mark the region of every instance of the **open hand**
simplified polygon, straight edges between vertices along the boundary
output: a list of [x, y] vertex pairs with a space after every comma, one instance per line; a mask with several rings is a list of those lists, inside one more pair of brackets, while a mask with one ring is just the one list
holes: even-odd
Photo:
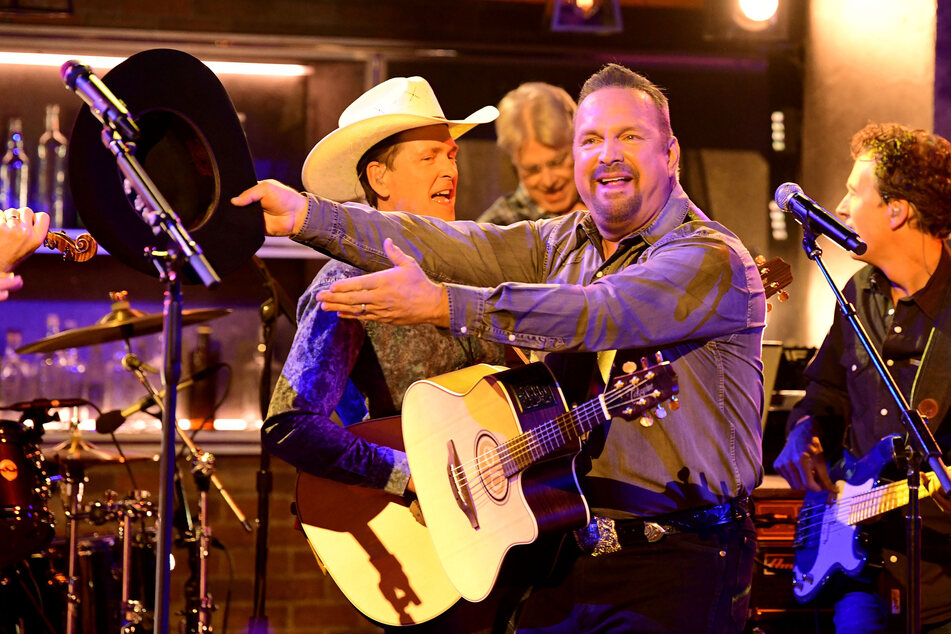
[[363, 319], [401, 325], [428, 323], [444, 327], [449, 327], [448, 297], [444, 287], [429, 280], [416, 261], [400, 250], [391, 240], [384, 241], [384, 251], [394, 266], [390, 269], [336, 282], [329, 289], [317, 294], [322, 310], [338, 312], [341, 317]]

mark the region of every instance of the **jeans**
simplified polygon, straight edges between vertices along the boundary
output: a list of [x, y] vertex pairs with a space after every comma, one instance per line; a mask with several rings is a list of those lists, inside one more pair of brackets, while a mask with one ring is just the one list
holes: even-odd
[[756, 544], [756, 537], [750, 519], [710, 529], [703, 535], [682, 533], [665, 537], [658, 542], [625, 547], [620, 551], [595, 557], [581, 553], [576, 547], [563, 551], [552, 575], [543, 583], [537, 585], [523, 606], [517, 628], [519, 634], [633, 633], [672, 634], [734, 634], [742, 631], [746, 621]]

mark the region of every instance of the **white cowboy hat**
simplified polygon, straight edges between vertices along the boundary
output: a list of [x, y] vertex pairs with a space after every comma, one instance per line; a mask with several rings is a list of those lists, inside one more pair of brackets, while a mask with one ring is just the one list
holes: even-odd
[[303, 164], [302, 180], [306, 190], [322, 197], [338, 201], [354, 200], [364, 196], [357, 172], [357, 163], [366, 152], [377, 143], [394, 134], [419, 127], [442, 123], [447, 124], [452, 138], [457, 138], [477, 125], [491, 122], [498, 117], [498, 110], [493, 106], [486, 106], [462, 120], [447, 120], [429, 83], [419, 76], [392, 78], [372, 88], [355, 100], [340, 116], [337, 129], [328, 134], [314, 146]]

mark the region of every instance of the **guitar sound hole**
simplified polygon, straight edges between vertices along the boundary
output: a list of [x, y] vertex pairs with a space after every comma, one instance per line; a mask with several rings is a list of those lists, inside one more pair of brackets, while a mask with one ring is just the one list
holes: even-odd
[[491, 498], [499, 502], [503, 501], [508, 493], [508, 481], [505, 475], [498, 453], [498, 444], [493, 437], [487, 434], [481, 434], [477, 440], [476, 447], [476, 453], [479, 458], [479, 477], [486, 491]]

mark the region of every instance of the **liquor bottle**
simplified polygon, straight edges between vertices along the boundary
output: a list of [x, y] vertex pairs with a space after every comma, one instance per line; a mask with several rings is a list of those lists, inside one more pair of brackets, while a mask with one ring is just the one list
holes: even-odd
[[21, 118], [10, 118], [6, 152], [0, 162], [0, 205], [4, 208], [18, 208], [28, 206], [29, 186], [29, 160], [24, 148]]
[[27, 394], [28, 370], [26, 362], [16, 353], [16, 349], [22, 344], [22, 335], [20, 331], [15, 329], [7, 329], [6, 334], [5, 346], [0, 364], [0, 404], [9, 405], [29, 398]]
[[[189, 389], [187, 393], [187, 405], [185, 412], [193, 429], [203, 426], [210, 429], [214, 422], [217, 397], [217, 377], [213, 375], [197, 380]], [[210, 326], [202, 325], [197, 328], [198, 339], [196, 346], [189, 355], [188, 370], [189, 374], [193, 374], [217, 364], [220, 357], [220, 349], [217, 343], [212, 340], [211, 335], [212, 331]]]
[[67, 140], [60, 130], [59, 116], [60, 108], [58, 104], [46, 105], [46, 124], [45, 131], [40, 137], [37, 150], [38, 168], [37, 199], [35, 203], [37, 211], [44, 211], [51, 216], [51, 226], [59, 228], [75, 227], [74, 215], [65, 206], [65, 183]]

